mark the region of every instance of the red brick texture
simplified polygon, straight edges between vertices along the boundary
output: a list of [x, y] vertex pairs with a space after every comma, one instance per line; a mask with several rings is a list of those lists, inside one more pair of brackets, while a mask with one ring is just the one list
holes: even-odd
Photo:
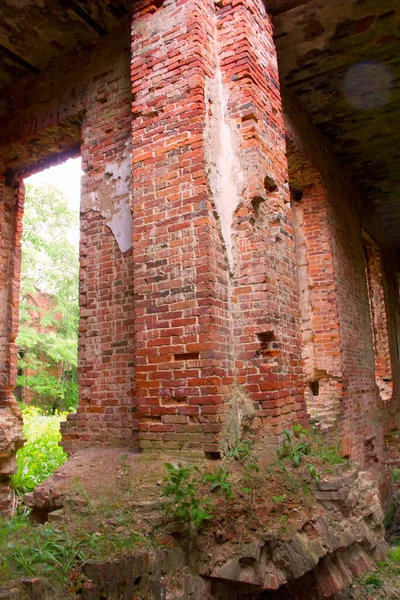
[[13, 394], [13, 390], [16, 383], [17, 365], [17, 347], [15, 342], [18, 328], [18, 314], [21, 250], [20, 246], [24, 191], [23, 185], [16, 181], [8, 182], [1, 176], [0, 181], [0, 515], [6, 513], [10, 507], [9, 476], [13, 473], [15, 466], [15, 454], [17, 449], [22, 446], [22, 418]]
[[296, 278], [296, 262], [288, 185], [285, 135], [283, 123], [276, 52], [273, 42], [271, 20], [264, 11], [262, 2], [226, 2], [217, 13], [217, 39], [222, 80], [228, 93], [228, 118], [232, 129], [240, 134], [241, 161], [244, 168], [244, 191], [233, 222], [236, 262], [234, 266], [231, 304], [234, 308], [233, 325], [236, 356], [236, 381], [256, 404], [257, 412], [253, 426], [264, 437], [274, 437], [295, 420], [303, 418], [303, 377], [300, 348], [298, 289]]
[[[121, 252], [116, 233], [107, 225], [121, 202], [129, 202], [123, 190], [130, 188], [130, 152], [131, 130], [129, 56], [128, 52], [109, 65], [109, 69], [93, 82], [87, 95], [86, 110], [82, 125], [82, 141], [81, 152], [84, 175], [82, 181], [80, 259], [80, 285], [79, 368], [78, 372], [79, 394], [79, 406], [76, 413], [69, 416], [66, 423], [62, 425], [63, 444], [66, 449], [96, 443], [136, 446], [137, 425], [135, 421], [134, 395], [134, 334], [132, 248]], [[129, 219], [129, 211], [122, 219]]]
[[218, 233], [206, 179], [203, 135], [205, 115], [204, 93], [206, 78], [211, 76], [215, 67], [213, 1], [190, 0], [186, 2], [168, 2], [155, 14], [134, 14], [132, 36], [133, 147], [134, 280], [135, 304], [137, 404], [141, 420], [141, 448], [161, 449], [218, 450], [216, 434], [220, 431], [225, 389], [233, 383], [229, 361], [230, 333], [227, 318], [227, 270], [223, 253], [216, 243]]
[[1, 254], [0, 273], [1, 313], [2, 314], [0, 335], [1, 339], [0, 376], [0, 390], [11, 393], [15, 385], [17, 369], [17, 347], [15, 343], [18, 329], [19, 286], [21, 259], [21, 241], [24, 189], [23, 185], [13, 181], [11, 185], [7, 185], [3, 177], [0, 183], [0, 212]]
[[[399, 301], [394, 275], [389, 266], [395, 264], [392, 248], [372, 210], [366, 208], [361, 215], [359, 208], [361, 200], [345, 171], [340, 168], [325, 142], [311, 127], [307, 118], [293, 99], [285, 97], [284, 106], [287, 134], [290, 139], [289, 150], [290, 177], [297, 192], [298, 206], [295, 210], [305, 214], [299, 230], [300, 245], [306, 245], [304, 253], [309, 274], [311, 265], [319, 262], [318, 274], [319, 280], [314, 281], [310, 276], [305, 287], [310, 295], [308, 318], [321, 320], [321, 310], [324, 306], [330, 322], [329, 330], [319, 332], [328, 344], [322, 352], [326, 365], [339, 376], [337, 380], [342, 387], [338, 405], [336, 396], [332, 398], [332, 408], [337, 415], [343, 453], [349, 455], [362, 466], [376, 470], [385, 494], [386, 477], [383, 435], [387, 429], [398, 426], [395, 416], [399, 406], [398, 392], [383, 401], [375, 381], [375, 356], [372, 332], [362, 228], [366, 228], [380, 246], [374, 245], [377, 255], [385, 256], [383, 272], [379, 282], [379, 300], [381, 315], [381, 324], [385, 322], [381, 313], [385, 312], [388, 334], [385, 349], [384, 367], [387, 373], [390, 362], [393, 379], [398, 381], [399, 369], [395, 335]], [[311, 219], [315, 227], [307, 227], [306, 213], [310, 208], [314, 213]], [[318, 288], [326, 291], [321, 296], [323, 303], [312, 301], [316, 293], [319, 297]], [[310, 163], [318, 174], [318, 180], [310, 176]], [[298, 191], [303, 180], [303, 198], [299, 199]]]
[[[375, 215], [367, 208], [342, 168], [295, 101], [285, 96], [283, 110], [271, 20], [261, 0], [134, 0], [131, 31], [111, 35], [90, 57], [90, 64], [54, 66], [30, 82], [16, 85], [9, 124], [3, 120], [5, 140], [0, 149], [3, 166], [23, 175], [76, 150], [80, 138], [84, 176], [82, 180], [79, 372], [80, 399], [78, 411], [62, 426], [64, 447], [97, 444], [138, 445], [144, 450], [202, 453], [224, 450], [228, 425], [234, 423], [239, 434], [246, 425], [263, 444], [276, 443], [285, 426], [306, 418], [304, 388], [309, 414], [325, 428], [337, 427], [344, 451], [365, 467], [380, 469], [379, 480], [385, 480], [383, 434], [399, 424], [398, 324], [400, 312], [394, 253]], [[0, 412], [12, 415], [12, 389], [15, 383], [20, 221], [24, 193], [0, 180]], [[370, 312], [362, 227], [370, 237], [370, 296], [379, 310]], [[391, 377], [394, 393], [380, 396], [378, 386]], [[32, 102], [25, 112], [26, 97]]]
[[[137, 403], [141, 420], [141, 448], [218, 451], [220, 432], [234, 396], [239, 389], [253, 402], [257, 410], [253, 428], [264, 435], [280, 433], [285, 425], [302, 416], [300, 337], [295, 262], [288, 189], [286, 183], [287, 168], [275, 52], [272, 40], [272, 28], [261, 2], [221, 2], [188, 0], [179, 2], [165, 1], [160, 10], [134, 14], [132, 36], [133, 148], [134, 280], [135, 303]], [[208, 175], [210, 168], [206, 123], [214, 102], [207, 94], [207, 88], [217, 77], [228, 100], [224, 126], [235, 132], [244, 185], [228, 224], [231, 238], [223, 240], [223, 229]], [[233, 262], [230, 266], [227, 246], [232, 243]]]
[[303, 355], [306, 382], [305, 395], [309, 415], [323, 430], [335, 428], [340, 412], [340, 403], [343, 392], [343, 379], [336, 278], [330, 228], [328, 199], [322, 175], [288, 142], [288, 152], [290, 159], [289, 180], [292, 187], [291, 194], [298, 269]]

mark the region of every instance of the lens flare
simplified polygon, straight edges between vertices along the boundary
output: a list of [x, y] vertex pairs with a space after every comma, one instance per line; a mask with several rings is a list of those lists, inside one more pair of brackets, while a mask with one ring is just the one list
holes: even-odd
[[382, 63], [378, 61], [362, 61], [349, 68], [343, 79], [342, 86], [342, 90], [348, 101], [354, 108], [361, 110], [372, 110], [380, 108], [389, 101], [393, 87], [393, 76], [389, 69]]

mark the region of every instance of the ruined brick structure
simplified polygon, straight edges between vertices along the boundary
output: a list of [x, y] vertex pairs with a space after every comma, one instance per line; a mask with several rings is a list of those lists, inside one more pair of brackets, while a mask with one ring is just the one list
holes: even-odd
[[334, 4], [308, 0], [144, 0], [102, 2], [26, 2], [22, 10], [11, 0], [0, 11], [5, 26], [0, 43], [0, 346], [0, 513], [9, 507], [8, 483], [16, 451], [22, 442], [20, 415], [14, 400], [23, 177], [77, 154], [82, 156], [80, 272], [79, 408], [61, 427], [65, 449], [96, 444], [122, 445], [149, 451], [171, 451], [216, 457], [225, 450], [230, 436], [249, 430], [265, 448], [275, 447], [284, 428], [309, 416], [323, 429], [339, 432], [343, 453], [375, 473], [384, 497], [387, 483], [384, 434], [399, 427], [399, 334], [398, 251], [400, 243], [399, 179], [395, 171], [399, 93], [393, 82], [399, 76], [395, 30], [400, 10], [393, 0], [337, 0]]
[[[55, 325], [43, 325], [41, 320], [44, 315], [55, 308], [54, 298], [49, 294], [36, 289], [36, 293], [30, 293], [26, 295], [25, 300], [26, 304], [30, 307], [29, 310], [32, 326], [38, 333], [47, 334], [55, 330]], [[49, 360], [41, 353], [38, 367], [30, 365], [28, 360], [24, 361], [26, 365], [23, 369], [18, 368], [18, 375], [22, 375], [28, 378], [44, 370], [48, 376], [52, 376], [59, 380], [62, 375], [62, 363], [55, 364], [49, 364]], [[40, 395], [27, 386], [21, 386], [17, 385], [14, 389], [14, 395], [17, 399], [25, 404], [37, 403], [38, 399], [40, 404]], [[24, 356], [24, 350], [20, 346], [18, 350], [20, 358]], [[55, 319], [60, 320], [62, 315], [58, 313], [54, 315]]]

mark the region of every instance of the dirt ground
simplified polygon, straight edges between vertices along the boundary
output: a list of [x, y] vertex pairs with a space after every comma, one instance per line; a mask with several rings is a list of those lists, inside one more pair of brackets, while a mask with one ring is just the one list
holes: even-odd
[[[62, 467], [57, 470], [51, 478], [39, 486], [27, 499], [27, 504], [35, 507], [40, 519], [40, 509], [44, 507], [44, 518], [50, 509], [49, 522], [62, 522], [71, 534], [79, 536], [84, 531], [86, 536], [95, 535], [105, 543], [104, 552], [114, 553], [106, 539], [112, 539], [115, 533], [121, 538], [131, 535], [133, 528], [139, 538], [150, 539], [165, 538], [165, 533], [174, 529], [166, 527], [164, 504], [170, 499], [163, 497], [164, 479], [167, 474], [165, 463], [179, 464], [178, 457], [142, 455], [116, 448], [92, 448], [76, 450]], [[213, 528], [205, 527], [197, 542], [205, 553], [212, 546], [229, 542], [233, 544], [248, 543], [261, 536], [288, 536], [316, 513], [313, 498], [316, 485], [309, 471], [303, 465], [296, 469], [284, 466], [280, 461], [268, 466], [258, 463], [250, 467], [233, 458], [225, 458], [221, 461], [181, 459], [182, 464], [189, 465], [192, 479], [197, 487], [197, 497], [206, 499], [206, 506], [213, 514]], [[221, 471], [229, 473], [228, 479], [234, 498], [227, 497], [219, 487], [211, 492], [211, 485], [204, 482], [204, 475]], [[325, 478], [341, 469], [346, 469], [347, 465], [339, 465], [331, 470], [314, 458], [318, 470]]]

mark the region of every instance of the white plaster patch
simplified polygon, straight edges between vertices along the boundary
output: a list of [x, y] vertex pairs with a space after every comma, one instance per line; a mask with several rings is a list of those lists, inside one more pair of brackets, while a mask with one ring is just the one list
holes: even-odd
[[87, 196], [82, 198], [81, 211], [85, 212], [89, 210], [93, 210], [98, 212], [106, 219], [106, 224], [111, 230], [120, 248], [121, 252], [125, 252], [131, 248], [133, 243], [133, 220], [130, 206], [131, 182], [131, 159], [130, 144], [127, 144], [122, 158], [118, 161], [111, 162], [106, 164], [103, 178], [96, 191], [92, 191]]
[[239, 141], [232, 130], [229, 122], [228, 105], [228, 94], [223, 85], [221, 71], [219, 67], [213, 80], [207, 80], [205, 88], [206, 114], [206, 121], [204, 133], [205, 147], [206, 171], [209, 184], [217, 212], [220, 218], [222, 235], [225, 243], [228, 260], [231, 267], [233, 266], [233, 253], [232, 226], [234, 213], [241, 201], [244, 190], [244, 171], [241, 164], [239, 150]]
[[106, 182], [108, 185], [115, 182], [115, 194], [118, 196], [125, 195], [129, 195], [130, 188], [131, 164], [130, 157], [127, 161], [125, 156], [122, 162], [108, 163], [105, 170]]
[[133, 222], [131, 210], [128, 201], [121, 201], [119, 205], [119, 209], [114, 213], [109, 221], [106, 221], [107, 226], [111, 229], [122, 253], [125, 252], [132, 247], [133, 233]]

